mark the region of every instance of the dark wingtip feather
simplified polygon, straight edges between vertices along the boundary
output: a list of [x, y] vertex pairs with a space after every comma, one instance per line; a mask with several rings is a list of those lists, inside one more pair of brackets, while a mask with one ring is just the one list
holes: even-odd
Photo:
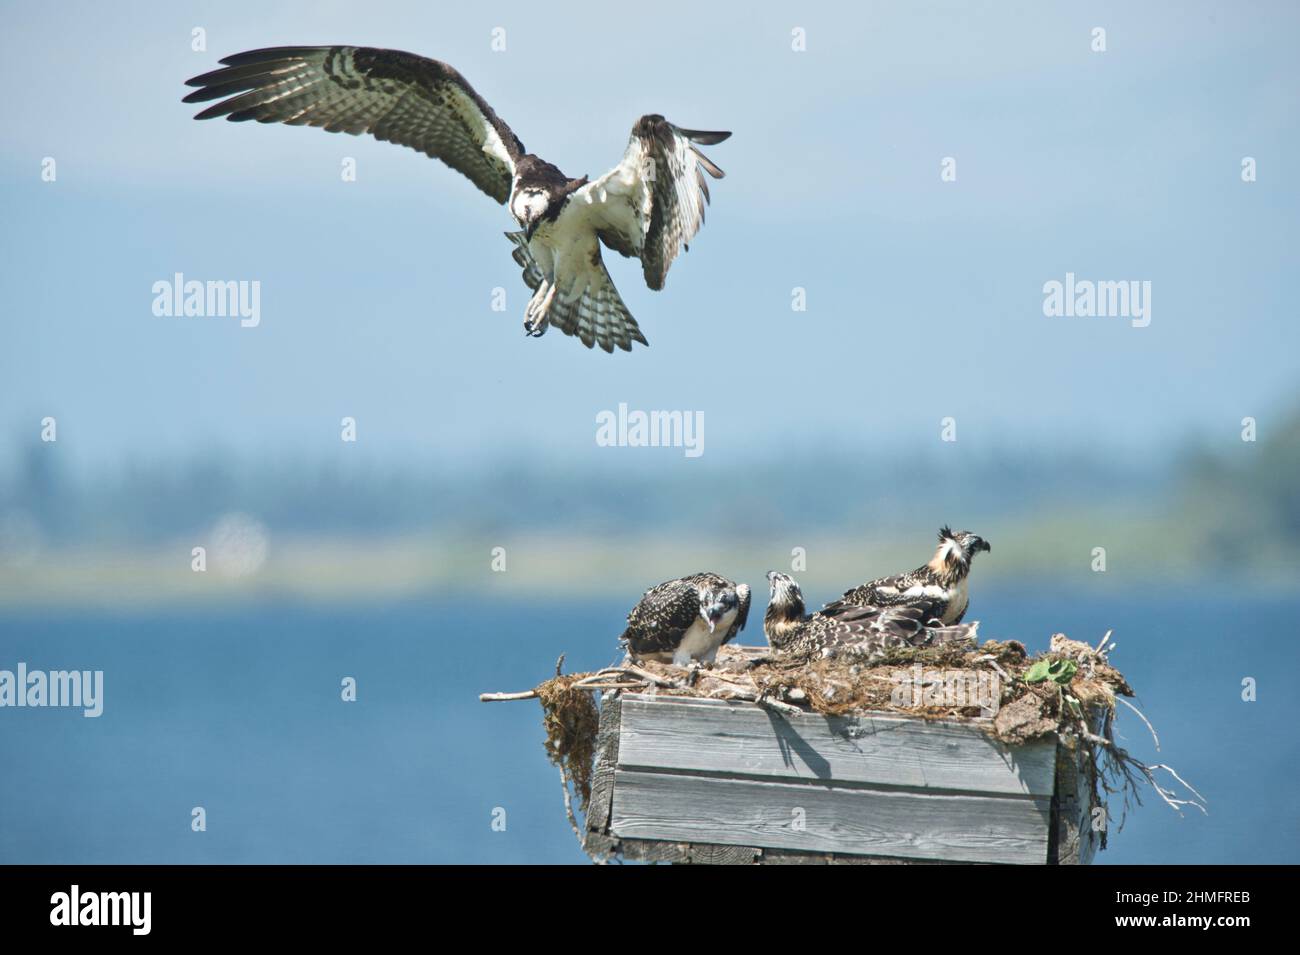
[[182, 102], [189, 103], [205, 102], [223, 97], [227, 95], [241, 93], [252, 88], [248, 84], [238, 82], [234, 83], [215, 83], [211, 85], [206, 85], [189, 93], [183, 98]]
[[231, 55], [219, 60], [224, 66], [241, 66], [254, 63], [262, 63], [270, 61], [300, 59], [306, 56], [314, 55], [334, 48], [330, 46], [311, 46], [309, 47], [282, 47], [262, 48]]
[[227, 114], [230, 110], [226, 103], [222, 102], [209, 107], [203, 110], [193, 117], [197, 120], [204, 120], [216, 118]]
[[723, 142], [733, 134], [729, 131], [706, 131], [681, 129], [678, 131], [694, 142], [703, 145], [713, 145]]

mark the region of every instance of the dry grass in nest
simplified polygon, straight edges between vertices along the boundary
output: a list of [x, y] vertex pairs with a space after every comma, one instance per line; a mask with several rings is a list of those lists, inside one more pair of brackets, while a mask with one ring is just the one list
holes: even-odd
[[579, 674], [555, 677], [538, 686], [535, 691], [543, 709], [543, 725], [546, 735], [545, 746], [548, 757], [572, 783], [580, 798], [580, 806], [585, 812], [590, 796], [595, 750], [599, 721], [599, 713], [590, 691], [573, 686], [584, 676]]

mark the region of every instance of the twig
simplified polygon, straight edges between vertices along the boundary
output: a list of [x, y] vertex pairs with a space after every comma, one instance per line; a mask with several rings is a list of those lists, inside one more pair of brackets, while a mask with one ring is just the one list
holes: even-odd
[[752, 681], [747, 681], [740, 679], [734, 679], [724, 675], [720, 671], [712, 670], [701, 675], [706, 675], [710, 678], [732, 685], [745, 687], [744, 686], [752, 685]]
[[562, 668], [566, 655], [565, 653], [561, 653], [557, 660], [555, 667], [555, 676], [559, 678], [562, 674]]
[[1111, 740], [1105, 738], [1097, 735], [1091, 732], [1082, 721], [1078, 721], [1077, 725], [1082, 738], [1091, 743], [1097, 744], [1109, 748], [1113, 748], [1113, 744]]
[[[1181, 777], [1173, 768], [1166, 764], [1154, 764], [1150, 769], [1163, 769], [1171, 775], [1182, 785], [1195, 795], [1199, 799], [1204, 801], [1204, 797], [1190, 784]], [[1208, 813], [1204, 806], [1194, 803], [1190, 803], [1195, 805], [1208, 815]]]
[[510, 692], [480, 693], [479, 697], [481, 702], [511, 701], [538, 698], [538, 693], [535, 689], [530, 691]]
[[1122, 703], [1135, 713], [1144, 723], [1152, 735], [1156, 751], [1161, 749], [1158, 735], [1150, 722], [1140, 710], [1121, 696], [1115, 695], [1115, 699]]
[[678, 681], [668, 680], [660, 677], [653, 673], [633, 664], [624, 664], [624, 670], [640, 678], [657, 686], [666, 688], [679, 689], [683, 688], [682, 684]]
[[757, 692], [742, 689], [731, 692], [725, 697], [710, 694], [713, 698], [746, 701], [790, 715], [796, 716], [803, 715], [804, 710], [794, 705], [772, 697], [761, 691]]
[[565, 813], [572, 830], [580, 845], [585, 850], [585, 842], [574, 812], [572, 802], [572, 797], [568, 775], [563, 765], [560, 765], [559, 769], [561, 781]]
[[774, 698], [760, 695], [755, 701], [757, 705], [774, 709], [789, 716], [802, 716], [804, 711], [799, 707]]
[[1012, 683], [1012, 678], [998, 663], [995, 657], [991, 654], [987, 654], [976, 658], [973, 662], [987, 662], [1000, 676], [1008, 684]]

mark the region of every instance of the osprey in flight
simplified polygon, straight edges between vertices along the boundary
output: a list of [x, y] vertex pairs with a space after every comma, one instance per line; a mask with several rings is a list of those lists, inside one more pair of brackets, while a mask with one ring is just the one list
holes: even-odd
[[820, 613], [826, 615], [839, 616], [858, 607], [888, 607], [907, 606], [919, 609], [927, 620], [934, 618], [946, 626], [960, 623], [969, 604], [968, 579], [972, 557], [980, 551], [990, 551], [991, 547], [984, 539], [967, 531], [953, 532], [946, 526], [939, 531], [937, 551], [929, 562], [913, 571], [870, 581], [848, 591], [838, 600], [826, 605]]
[[979, 622], [942, 627], [937, 620], [927, 618], [922, 610], [911, 606], [876, 607], [868, 606], [848, 608], [833, 617], [820, 613], [807, 615], [800, 586], [788, 575], [771, 570], [768, 575], [771, 593], [764, 621], [764, 631], [772, 648], [778, 652], [803, 656], [851, 656], [873, 662], [885, 656], [889, 650], [901, 647], [925, 647], [957, 641], [975, 640]]
[[220, 100], [194, 117], [318, 126], [330, 132], [369, 133], [380, 140], [414, 148], [462, 173], [496, 202], [506, 204], [522, 230], [505, 234], [516, 245], [513, 254], [533, 295], [525, 310], [525, 333], [540, 337], [551, 324], [591, 348], [631, 350], [633, 341], [648, 344], [618, 293], [602, 261], [601, 245], [641, 261], [647, 286], [662, 290], [670, 265], [701, 228], [709, 195], [704, 173], [719, 179], [725, 174], [695, 147], [723, 142], [731, 133], [681, 129], [657, 114], [640, 117], [620, 164], [594, 180], [569, 178], [555, 166], [530, 153], [502, 119], [456, 70], [444, 63], [399, 51], [360, 47], [271, 47], [222, 58], [223, 68], [189, 79], [186, 84], [198, 88], [183, 99], [188, 103]]
[[720, 647], [732, 639], [745, 626], [750, 604], [750, 588], [714, 573], [699, 573], [662, 583], [648, 590], [628, 615], [628, 626], [620, 638], [633, 657], [683, 665], [696, 661], [712, 664]]

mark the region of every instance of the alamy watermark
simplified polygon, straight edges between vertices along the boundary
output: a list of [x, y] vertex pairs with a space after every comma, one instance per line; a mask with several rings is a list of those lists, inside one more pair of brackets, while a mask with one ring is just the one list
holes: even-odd
[[1000, 707], [1002, 694], [1002, 681], [995, 672], [984, 670], [954, 669], [924, 669], [920, 663], [915, 663], [910, 670], [899, 670], [891, 674], [891, 680], [895, 685], [891, 692], [891, 704], [901, 708], [915, 708], [923, 706], [979, 707], [983, 716], [994, 716]]
[[682, 447], [687, 458], [699, 457], [704, 452], [704, 415], [702, 411], [655, 411], [629, 410], [626, 403], [619, 403], [617, 411], [603, 410], [596, 415], [596, 444], [601, 447]]
[[182, 273], [177, 272], [171, 280], [160, 280], [153, 283], [152, 290], [154, 297], [152, 308], [153, 314], [158, 317], [239, 317], [241, 327], [248, 328], [257, 327], [260, 323], [260, 280], [186, 280]]
[[1066, 272], [1065, 281], [1050, 280], [1043, 285], [1043, 314], [1049, 317], [1095, 317], [1130, 318], [1132, 327], [1145, 328], [1151, 323], [1151, 296], [1152, 284], [1150, 280], [1093, 281], [1089, 280], [1077, 280], [1073, 272]]
[[149, 935], [151, 928], [151, 891], [100, 892], [82, 891], [79, 885], [73, 884], [68, 892], [57, 892], [50, 896], [51, 910], [49, 919], [52, 926], [113, 926], [130, 927], [135, 936]]
[[0, 669], [0, 707], [79, 707], [83, 709], [83, 716], [89, 718], [99, 717], [104, 710], [103, 671], [56, 671], [28, 670], [26, 662], [19, 662], [15, 671]]

